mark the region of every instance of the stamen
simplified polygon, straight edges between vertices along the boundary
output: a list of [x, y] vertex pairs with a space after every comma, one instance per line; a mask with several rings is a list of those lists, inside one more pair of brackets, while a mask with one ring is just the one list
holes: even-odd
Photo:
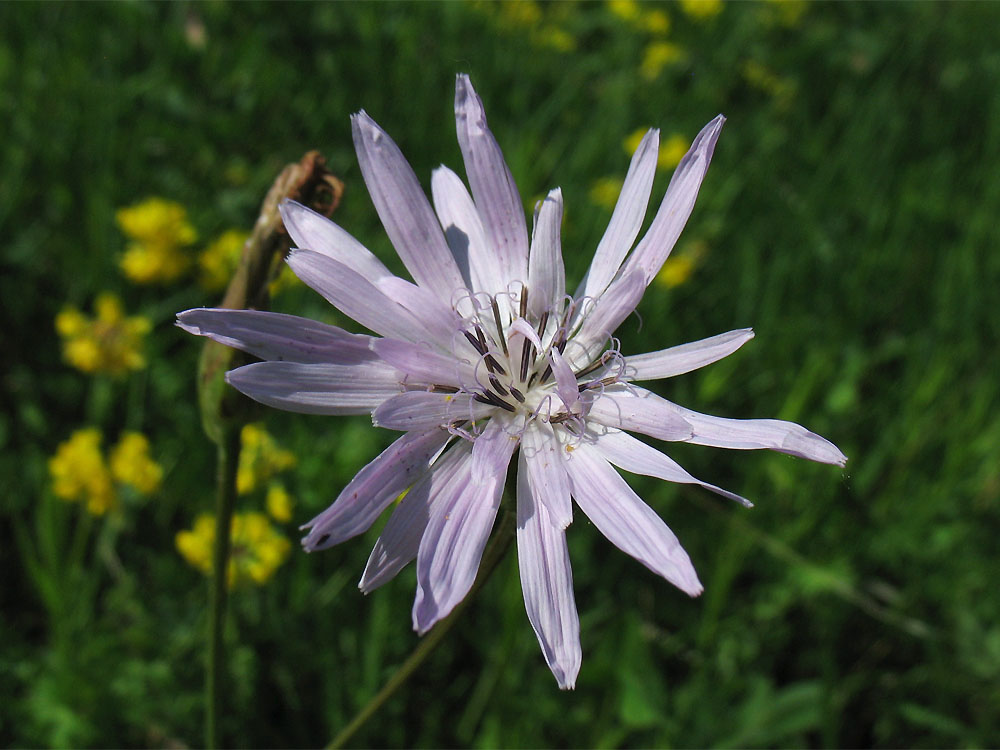
[[528, 290], [526, 286], [524, 286], [521, 293], [520, 300], [519, 313], [521, 318], [525, 318], [527, 314], [527, 300]]
[[490, 374], [489, 379], [493, 388], [496, 393], [502, 396], [507, 395], [507, 391], [502, 385], [496, 375]]
[[522, 344], [522, 352], [520, 368], [520, 381], [523, 382], [527, 376], [527, 370], [528, 370], [530, 354], [533, 349], [528, 347], [530, 343], [528, 339], [525, 339]]
[[491, 304], [496, 326], [497, 334], [505, 356], [509, 357], [506, 340], [503, 334], [503, 330], [499, 308], [495, 297], [491, 297]]
[[516, 408], [501, 399], [490, 391], [486, 391], [483, 393], [474, 395], [472, 399], [482, 403], [499, 407], [511, 412], [516, 412]]
[[484, 361], [487, 367], [491, 372], [500, 374], [506, 376], [507, 372], [494, 357], [492, 354], [485, 354]]
[[525, 398], [523, 394], [517, 389], [512, 386], [508, 388], [511, 394], [521, 403], [525, 403]]
[[435, 393], [444, 393], [451, 394], [458, 393], [460, 389], [456, 387], [451, 386], [439, 385], [436, 384], [431, 386], [430, 392]]
[[[485, 342], [478, 339], [469, 332], [467, 331], [463, 331], [464, 335], [473, 347], [477, 350], [480, 355], [486, 354], [487, 350], [485, 346]], [[477, 333], [478, 331], [478, 325], [477, 327]]]

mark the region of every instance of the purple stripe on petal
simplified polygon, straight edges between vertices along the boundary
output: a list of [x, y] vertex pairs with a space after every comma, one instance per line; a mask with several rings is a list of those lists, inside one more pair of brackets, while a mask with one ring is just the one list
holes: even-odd
[[522, 452], [518, 469], [517, 492], [517, 542], [519, 570], [526, 611], [547, 663], [561, 689], [573, 689], [582, 659], [579, 619], [574, 597], [571, 566], [564, 531], [549, 516], [545, 506], [533, 497]]
[[452, 355], [443, 354], [423, 344], [418, 344], [389, 338], [375, 339], [372, 344], [372, 351], [385, 362], [404, 373], [406, 383], [410, 385], [441, 385], [458, 387], [474, 383], [474, 369], [471, 364], [457, 359]]
[[573, 488], [573, 495], [582, 510], [605, 537], [620, 549], [691, 596], [698, 596], [703, 589], [689, 558], [676, 537], [654, 511], [640, 499], [609, 463], [591, 446], [582, 443], [573, 451], [567, 465]]
[[383, 402], [373, 413], [372, 418], [375, 426], [398, 430], [425, 430], [441, 426], [446, 427], [456, 422], [482, 418], [496, 408], [492, 406], [474, 401], [468, 393], [447, 394], [422, 391], [410, 391], [396, 395]]
[[331, 547], [366, 531], [387, 506], [424, 474], [431, 460], [451, 437], [445, 430], [435, 429], [424, 433], [410, 432], [398, 439], [370, 463], [360, 470], [329, 507], [303, 527], [311, 529], [301, 543], [308, 552]]
[[488, 127], [482, 102], [476, 93], [467, 75], [459, 74], [456, 84], [455, 112], [458, 139], [476, 208], [482, 219], [487, 239], [499, 258], [502, 272], [506, 281], [525, 281], [527, 276], [529, 245], [523, 205], [518, 190], [498, 144]]
[[561, 529], [567, 528], [573, 520], [570, 483], [563, 457], [564, 449], [550, 425], [537, 420], [530, 423], [523, 433], [521, 447], [521, 456], [522, 466], [518, 469], [525, 472], [533, 498], [546, 507], [547, 517]]
[[477, 437], [473, 446], [471, 468], [472, 483], [481, 484], [492, 482], [499, 476], [505, 475], [510, 458], [519, 440], [518, 435], [523, 419], [507, 419], [497, 414], [488, 423], [482, 434]]
[[315, 363], [324, 362], [343, 365], [359, 364], [374, 361], [378, 358], [370, 351], [371, 336], [348, 333], [342, 329], [297, 316], [263, 311], [198, 308], [179, 313], [177, 317], [177, 325], [189, 333], [208, 337], [224, 345], [234, 347], [266, 360], [284, 360], [303, 363]]
[[294, 412], [333, 415], [367, 414], [400, 391], [400, 373], [386, 364], [376, 362], [360, 365], [315, 364], [279, 361], [269, 361], [250, 364], [228, 372], [225, 379], [228, 383], [252, 399], [273, 407]]
[[365, 112], [352, 115], [352, 132], [362, 175], [386, 232], [404, 264], [418, 284], [432, 291], [443, 300], [449, 301], [456, 291], [464, 288], [464, 282], [442, 232], [436, 216], [412, 169], [395, 143]]

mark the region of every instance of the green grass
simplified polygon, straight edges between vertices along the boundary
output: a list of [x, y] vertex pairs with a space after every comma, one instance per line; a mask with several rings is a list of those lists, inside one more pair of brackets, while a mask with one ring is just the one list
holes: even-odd
[[[577, 40], [569, 53], [539, 46], [531, 30], [504, 27], [497, 7], [462, 4], [53, 4], [0, 6], [0, 292], [4, 313], [0, 455], [0, 566], [0, 744], [18, 746], [157, 746], [200, 743], [206, 580], [175, 553], [174, 535], [213, 504], [213, 451], [200, 429], [193, 382], [199, 343], [171, 325], [175, 311], [216, 301], [190, 283], [147, 289], [128, 284], [115, 264], [126, 243], [114, 224], [114, 210], [154, 194], [181, 201], [205, 240], [230, 226], [250, 227], [264, 192], [282, 165], [318, 147], [348, 188], [336, 220], [399, 269], [360, 179], [347, 115], [363, 107], [396, 139], [425, 185], [438, 163], [461, 167], [451, 110], [455, 72], [470, 73], [527, 203], [559, 184], [568, 204], [563, 236], [570, 276], [580, 278], [609, 216], [587, 200], [593, 180], [625, 173], [624, 137], [643, 125], [692, 136], [719, 111], [729, 117], [683, 243], [703, 241], [708, 251], [689, 282], [671, 291], [654, 287], [622, 332], [626, 353], [660, 348], [751, 325], [758, 338], [731, 359], [663, 384], [660, 392], [694, 409], [734, 417], [777, 417], [799, 421], [837, 443], [851, 459], [845, 472], [781, 456], [674, 445], [669, 451], [694, 474], [754, 499], [750, 512], [695, 491], [636, 478], [633, 485], [674, 528], [699, 570], [707, 592], [692, 601], [609, 545], [580, 513], [569, 534], [585, 659], [575, 693], [558, 692], [525, 618], [514, 557], [505, 560], [446, 643], [355, 740], [357, 746], [919, 746], [1000, 745], [1000, 568], [994, 542], [1000, 530], [1000, 252], [1000, 55], [995, 40], [1000, 11], [994, 4], [814, 4], [790, 27], [770, 4], [736, 3], [702, 24], [670, 5], [671, 39], [687, 56], [651, 82], [637, 74], [647, 38], [598, 4], [544, 6], [541, 24], [557, 24]], [[267, 586], [235, 593], [228, 627], [230, 688], [221, 727], [227, 745], [310, 746], [328, 742], [412, 649], [413, 570], [366, 598], [355, 589], [376, 531], [325, 553], [293, 555]], [[50, 494], [45, 460], [72, 431], [87, 424], [146, 431], [168, 474], [158, 496], [112, 520], [92, 520]], [[289, 484], [297, 500], [295, 524], [311, 518], [390, 437], [357, 420], [266, 412], [268, 429], [300, 457]], [[106, 288], [155, 322], [147, 370], [115, 383], [87, 377], [63, 364], [52, 320], [65, 303], [86, 306]], [[298, 289], [276, 300], [283, 311], [337, 320], [317, 295]], [[782, 93], [764, 92], [747, 78], [748, 62], [775, 75]], [[185, 23], [204, 23], [205, 47], [187, 41]], [[670, 176], [662, 173], [653, 192], [657, 201]]]

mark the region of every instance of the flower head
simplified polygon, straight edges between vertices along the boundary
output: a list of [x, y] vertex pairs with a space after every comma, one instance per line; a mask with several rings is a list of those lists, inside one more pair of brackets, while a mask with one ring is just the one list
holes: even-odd
[[145, 317], [125, 317], [120, 299], [112, 293], [102, 293], [94, 300], [95, 318], [88, 318], [78, 309], [71, 307], [64, 308], [56, 317], [55, 326], [63, 341], [63, 354], [68, 363], [86, 373], [106, 373], [114, 375], [123, 375], [129, 371], [142, 369], [147, 364], [142, 352], [145, 336], [151, 328], [151, 322]]
[[[289, 541], [276, 530], [264, 514], [253, 512], [234, 514], [231, 527], [231, 553], [227, 570], [227, 580], [230, 588], [250, 583], [261, 585], [267, 582], [288, 556], [291, 546]], [[179, 532], [175, 538], [176, 547], [186, 561], [206, 574], [210, 574], [212, 569], [212, 553], [215, 537], [215, 517], [203, 513], [197, 518], [192, 529]]]
[[188, 221], [185, 209], [178, 203], [154, 197], [133, 206], [117, 210], [116, 219], [121, 231], [132, 239], [120, 261], [120, 266], [127, 277], [137, 283], [171, 282], [185, 272], [190, 263], [190, 258], [183, 248], [197, 240], [197, 233]]
[[846, 459], [833, 444], [797, 425], [777, 420], [736, 420], [706, 416], [679, 406], [635, 384], [688, 372], [729, 355], [754, 336], [750, 329], [735, 330], [697, 342], [634, 356], [622, 354], [612, 333], [631, 313], [665, 261], [692, 210], [725, 118], [717, 117], [700, 132], [678, 166], [651, 226], [635, 248], [657, 166], [659, 131], [649, 130], [635, 151], [605, 235], [599, 243], [589, 271], [574, 295], [566, 292], [560, 243], [562, 193], [553, 189], [536, 207], [530, 236], [520, 196], [468, 76], [458, 76], [455, 106], [458, 137], [472, 194], [457, 174], [442, 166], [431, 176], [433, 207], [394, 141], [363, 111], [353, 116], [353, 133], [361, 171], [383, 225], [414, 282], [398, 278], [345, 230], [294, 202], [282, 206], [286, 227], [297, 245], [287, 262], [303, 281], [376, 335], [363, 335], [289, 315], [254, 311], [195, 309], [178, 315], [180, 327], [252, 353], [264, 360], [229, 372], [228, 383], [260, 402], [292, 411], [325, 414], [371, 413], [375, 425], [405, 433], [356, 475], [333, 504], [307, 525], [306, 550], [324, 549], [362, 533], [403, 493], [374, 548], [359, 585], [365, 593], [379, 587], [415, 558], [418, 583], [412, 623], [421, 634], [450, 612], [471, 588], [500, 503], [509, 465], [516, 460], [517, 549], [526, 609], [546, 660], [561, 687], [573, 687], [581, 662], [578, 620], [565, 533], [573, 518], [572, 500], [610, 541], [692, 597], [703, 590], [691, 561], [670, 529], [631, 489], [614, 467], [671, 481], [699, 485], [749, 506], [745, 499], [695, 478], [664, 454], [629, 434], [736, 449], [766, 448], [840, 466]]
[[117, 443], [111, 450], [109, 462], [112, 475], [118, 482], [130, 486], [143, 495], [151, 494], [159, 488], [163, 474], [162, 468], [150, 455], [150, 443], [146, 436], [137, 432], [124, 432]]
[[49, 459], [48, 466], [55, 495], [61, 499], [70, 502], [83, 501], [91, 514], [101, 516], [116, 506], [116, 498], [111, 475], [101, 450], [102, 434], [97, 428], [84, 428], [74, 432], [68, 440], [59, 445], [55, 454]]

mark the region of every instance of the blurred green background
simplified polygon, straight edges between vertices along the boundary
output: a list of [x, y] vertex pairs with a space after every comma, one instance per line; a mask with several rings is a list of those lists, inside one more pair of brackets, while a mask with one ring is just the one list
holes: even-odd
[[[719, 111], [729, 117], [696, 208], [675, 253], [686, 265], [653, 287], [621, 332], [625, 353], [660, 348], [751, 325], [758, 336], [739, 353], [705, 370], [664, 382], [658, 391], [686, 406], [722, 416], [794, 419], [836, 442], [850, 458], [845, 472], [780, 455], [665, 446], [691, 473], [749, 497], [758, 505], [748, 511], [697, 490], [628, 477], [682, 539], [707, 589], [692, 601], [610, 545], [580, 513], [569, 532], [585, 659], [575, 692], [558, 692], [524, 614], [514, 555], [507, 557], [443, 646], [353, 741], [358, 746], [484, 747], [781, 746], [995, 746], [1000, 744], [1000, 566], [995, 546], [1000, 529], [1000, 223], [1000, 6], [991, 3], [636, 5], [628, 3], [129, 4], [0, 4], [0, 299], [3, 309], [0, 548], [0, 743], [6, 746], [187, 746], [201, 743], [206, 577], [180, 554], [175, 538], [213, 505], [214, 450], [199, 428], [194, 377], [200, 343], [172, 326], [175, 311], [219, 301], [192, 270], [169, 283], [136, 284], [119, 267], [128, 243], [115, 212], [155, 195], [181, 204], [199, 238], [184, 250], [193, 258], [227, 228], [250, 230], [263, 194], [283, 165], [318, 147], [347, 187], [336, 221], [399, 269], [365, 191], [351, 145], [349, 114], [363, 107], [395, 138], [425, 185], [439, 162], [461, 170], [452, 114], [455, 73], [470, 72], [528, 207], [550, 187], [562, 186], [567, 206], [563, 237], [571, 288], [584, 272], [610, 214], [605, 195], [628, 167], [627, 136], [649, 126], [688, 141]], [[355, 589], [378, 529], [325, 553], [300, 553], [295, 528], [319, 512], [392, 435], [371, 429], [367, 418], [329, 418], [260, 411], [266, 430], [297, 462], [280, 476], [294, 503], [291, 521], [271, 520], [292, 551], [263, 582], [234, 587], [227, 630], [229, 686], [221, 730], [226, 744], [253, 747], [323, 745], [348, 721], [419, 641], [410, 628], [413, 569], [367, 598]], [[48, 462], [75, 430], [98, 427], [108, 447], [126, 430], [142, 432], [164, 476], [153, 493], [122, 490], [115, 509], [100, 516], [56, 496]], [[64, 357], [55, 317], [70, 307], [88, 315], [99, 293], [117, 293], [128, 315], [149, 319], [144, 367], [119, 377], [82, 373]], [[308, 288], [288, 284], [273, 308], [346, 324]], [[261, 489], [240, 497], [239, 512], [264, 511]], [[653, 201], [669, 181], [670, 168], [659, 171]]]

